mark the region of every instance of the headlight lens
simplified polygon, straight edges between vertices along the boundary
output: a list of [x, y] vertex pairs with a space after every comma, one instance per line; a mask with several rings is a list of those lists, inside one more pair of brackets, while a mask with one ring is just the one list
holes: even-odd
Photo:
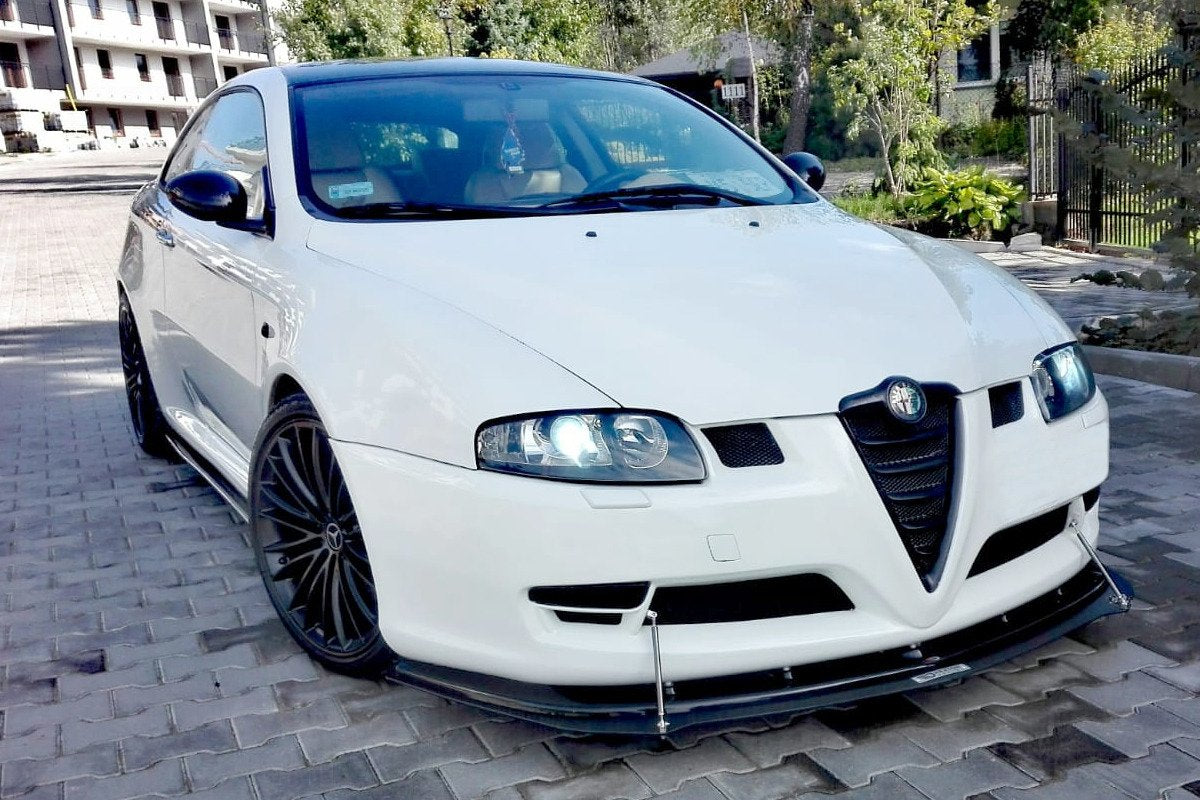
[[1034, 359], [1032, 381], [1044, 419], [1048, 422], [1061, 418], [1082, 407], [1094, 396], [1096, 390], [1094, 376], [1079, 345], [1071, 343], [1045, 351]]
[[623, 411], [597, 412], [563, 412], [493, 423], [480, 428], [477, 438], [477, 462], [482, 469], [564, 480], [619, 483], [651, 483], [699, 481], [705, 478], [705, 469], [697, 447], [681, 423], [669, 417], [652, 413]]

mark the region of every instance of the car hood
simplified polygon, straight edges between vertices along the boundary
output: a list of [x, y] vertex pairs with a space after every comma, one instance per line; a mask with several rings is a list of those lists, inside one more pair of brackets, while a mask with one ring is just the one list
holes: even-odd
[[[945, 382], [967, 391], [1028, 374], [1035, 354], [1072, 336], [1053, 311], [1006, 272], [954, 246], [911, 233], [867, 224], [824, 202], [802, 205], [473, 220], [370, 223], [317, 222], [310, 231], [308, 247], [435, 297], [491, 325], [562, 366], [624, 406], [670, 412], [693, 424], [833, 412], [844, 396], [875, 387], [888, 376], [904, 375], [922, 382]], [[530, 386], [529, 411], [544, 410]]]

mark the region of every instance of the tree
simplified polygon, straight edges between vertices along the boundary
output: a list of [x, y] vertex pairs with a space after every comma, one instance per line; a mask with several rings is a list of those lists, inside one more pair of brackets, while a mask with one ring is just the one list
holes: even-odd
[[303, 61], [349, 58], [425, 56], [445, 53], [445, 41], [431, 0], [286, 0], [274, 19], [283, 41], [294, 56]]
[[811, 81], [814, 5], [810, 0], [693, 0], [686, 5], [691, 22], [699, 30], [707, 31], [710, 36], [733, 30], [743, 30], [744, 18], [752, 33], [774, 42], [782, 50], [784, 66], [789, 76], [790, 101], [788, 125], [783, 147], [784, 152], [803, 150], [811, 97]]
[[1070, 53], [1072, 60], [1081, 66], [1111, 72], [1122, 68], [1139, 59], [1147, 57], [1168, 44], [1171, 37], [1171, 27], [1158, 19], [1152, 11], [1135, 9], [1126, 7], [1104, 9], [1098, 23], [1077, 37]]
[[892, 194], [898, 197], [923, 166], [943, 163], [934, 143], [944, 126], [935, 110], [938, 63], [943, 51], [960, 49], [989, 25], [996, 11], [990, 3], [977, 10], [963, 0], [873, 0], [860, 7], [858, 35], [843, 25], [840, 31], [853, 56], [829, 68], [828, 75], [839, 106], [852, 110], [853, 118], [848, 132], [854, 137], [869, 131], [878, 140], [886, 185]]
[[468, 54], [492, 57], [561, 62], [580, 65], [594, 65], [599, 61], [600, 47], [598, 32], [601, 16], [596, 5], [586, 0], [487, 0], [465, 10], [462, 16], [470, 32], [471, 45]]
[[1007, 29], [1013, 45], [1024, 53], [1046, 56], [1057, 61], [1073, 48], [1078, 37], [1099, 22], [1107, 0], [1021, 0]]

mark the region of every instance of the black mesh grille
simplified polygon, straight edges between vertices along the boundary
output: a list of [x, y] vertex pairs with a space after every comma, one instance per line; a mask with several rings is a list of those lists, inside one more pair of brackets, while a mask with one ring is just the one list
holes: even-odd
[[783, 463], [784, 457], [777, 443], [766, 424], [762, 423], [745, 424], [708, 428], [703, 431], [712, 444], [722, 464], [727, 467], [737, 468], [754, 466], [775, 465]]
[[954, 423], [956, 392], [952, 387], [941, 385], [924, 385], [927, 404], [925, 416], [914, 424], [893, 418], [883, 400], [886, 383], [878, 389], [849, 398], [842, 402], [841, 418], [890, 515], [915, 567], [929, 589], [937, 584], [936, 570], [945, 543], [954, 474]]
[[1063, 531], [1067, 521], [1069, 507], [1065, 505], [1034, 518], [1001, 530], [991, 536], [984, 544], [969, 573], [969, 577], [985, 572], [1015, 559], [1045, 544]]
[[1021, 419], [1024, 413], [1022, 386], [1020, 381], [989, 388], [992, 423], [993, 429]]

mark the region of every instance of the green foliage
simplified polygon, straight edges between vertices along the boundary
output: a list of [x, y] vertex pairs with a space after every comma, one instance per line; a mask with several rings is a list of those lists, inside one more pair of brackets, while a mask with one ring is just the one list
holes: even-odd
[[490, 0], [479, 5], [477, 12], [464, 14], [467, 24], [473, 23], [470, 34], [472, 41], [471, 54], [490, 57], [562, 62], [577, 64], [593, 64], [598, 55], [599, 46], [597, 35], [601, 18], [598, 5], [584, 0]]
[[431, 0], [286, 0], [274, 18], [283, 41], [294, 56], [303, 61], [352, 58], [425, 56], [445, 53], [445, 41]]
[[1011, 43], [1019, 50], [1026, 53], [1041, 53], [1056, 58], [1069, 51], [1074, 45], [1078, 36], [1088, 30], [1100, 20], [1106, 0], [1020, 0], [1016, 11], [1008, 26]]
[[942, 134], [941, 145], [943, 152], [955, 158], [1000, 157], [1014, 159], [1022, 158], [1027, 152], [1028, 148], [1026, 125], [1024, 119], [992, 120], [983, 121], [974, 125], [952, 125]]
[[870, 0], [860, 7], [859, 29], [856, 35], [843, 25], [840, 30], [847, 46], [854, 52], [854, 56], [829, 68], [828, 77], [839, 107], [849, 108], [853, 116], [848, 132], [852, 137], [870, 133], [877, 141], [884, 160], [883, 181], [893, 196], [899, 197], [924, 167], [943, 164], [935, 143], [944, 125], [933, 109], [933, 82], [941, 52], [961, 48], [989, 24], [996, 11], [991, 2], [978, 11], [964, 0]]
[[1100, 21], [1078, 36], [1070, 52], [1071, 59], [1082, 67], [1114, 72], [1151, 55], [1170, 41], [1172, 30], [1150, 11], [1141, 11], [1125, 6], [1103, 10]]
[[845, 193], [835, 197], [832, 202], [841, 209], [853, 215], [873, 222], [889, 224], [895, 223], [907, 218], [904, 202], [887, 193]]
[[941, 171], [930, 168], [925, 169], [922, 178], [914, 184], [909, 206], [917, 214], [927, 216], [945, 225], [948, 236], [984, 239], [1007, 232], [1012, 223], [1020, 218], [1020, 203], [1026, 198], [1023, 188], [976, 167], [957, 171]]

